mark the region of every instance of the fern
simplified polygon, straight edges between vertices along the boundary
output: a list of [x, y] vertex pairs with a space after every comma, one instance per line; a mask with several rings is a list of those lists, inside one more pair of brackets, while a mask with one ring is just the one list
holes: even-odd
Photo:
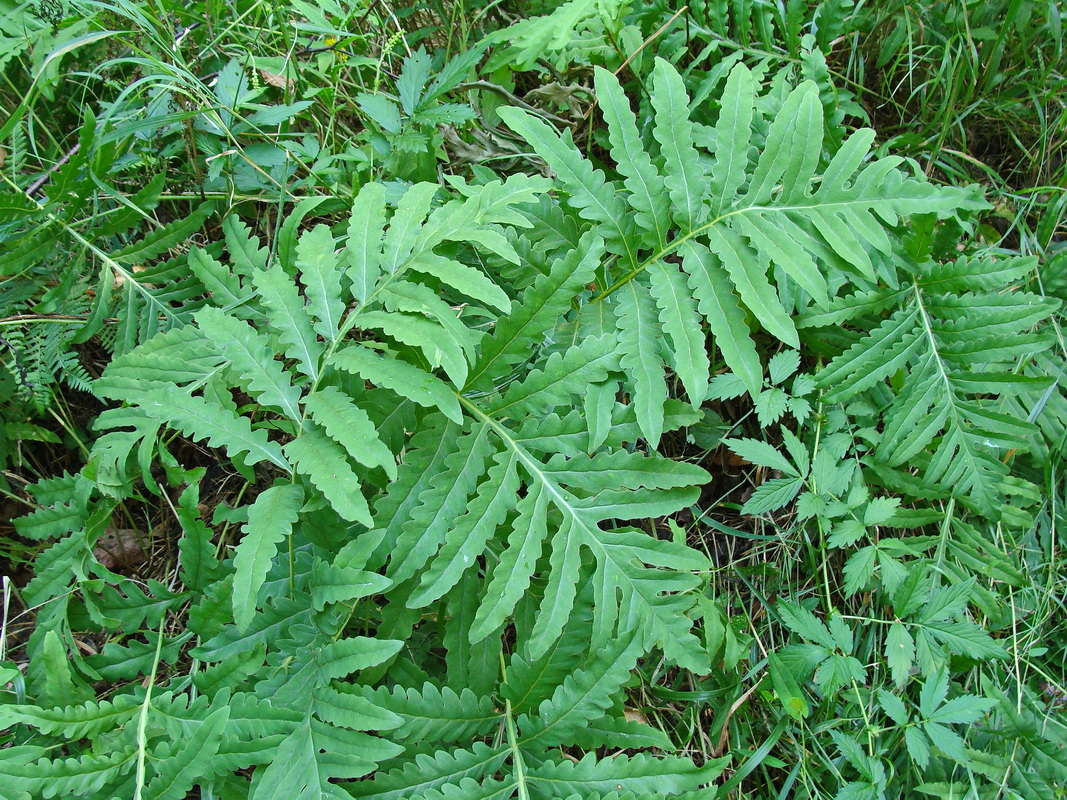
[[[599, 231], [619, 263], [594, 301], [613, 305], [619, 330], [622, 364], [632, 386], [642, 432], [653, 444], [659, 439], [667, 366], [680, 377], [691, 402], [697, 405], [707, 394], [709, 374], [694, 332], [701, 318], [710, 329], [727, 364], [755, 397], [762, 371], [743, 312], [745, 308], [768, 333], [794, 348], [800, 339], [788, 308], [770, 282], [768, 270], [779, 270], [803, 307], [826, 307], [829, 294], [827, 275], [838, 269], [860, 281], [871, 281], [891, 254], [886, 227], [905, 215], [925, 213], [945, 216], [982, 205], [966, 191], [941, 188], [904, 175], [899, 158], [887, 157], [863, 165], [874, 137], [868, 129], [855, 132], [829, 160], [823, 155], [823, 109], [814, 83], [804, 82], [791, 92], [771, 119], [763, 120], [757, 101], [757, 86], [750, 69], [738, 63], [730, 73], [706, 147], [695, 147], [686, 94], [676, 70], [659, 60], [653, 73], [652, 101], [656, 150], [644, 144], [613, 76], [599, 70], [595, 81], [605, 109], [611, 153], [624, 180], [613, 182], [581, 156], [566, 134], [559, 136], [546, 123], [518, 109], [500, 109], [501, 118], [526, 139], [557, 176], [573, 208]], [[766, 124], [766, 135], [757, 158], [750, 153], [756, 130]]]
[[[876, 460], [892, 483], [892, 468], [921, 463], [925, 481], [964, 500], [989, 517], [1001, 516], [1002, 483], [1009, 473], [1003, 454], [1028, 448], [1035, 426], [1009, 410], [1008, 399], [1043, 391], [1050, 379], [1020, 374], [1017, 365], [1049, 343], [1048, 335], [1033, 329], [1058, 307], [1058, 303], [1037, 295], [1006, 291], [1011, 282], [1032, 269], [1030, 260], [995, 261], [984, 257], [960, 257], [953, 261], [916, 263], [901, 270], [901, 286], [844, 296], [824, 312], [807, 314], [800, 323], [805, 327], [851, 322], [872, 326], [851, 347], [837, 355], [817, 377], [829, 400], [842, 401], [881, 385], [902, 370], [906, 375], [887, 406], [885, 428], [877, 443]], [[891, 305], [894, 313], [880, 319], [879, 310]]]
[[[678, 535], [664, 538], [648, 521], [694, 506], [710, 476], [702, 467], [660, 454], [660, 442], [711, 440], [706, 400], [751, 395], [761, 425], [816, 417], [815, 398], [846, 405], [816, 453], [783, 427], [786, 454], [738, 433], [726, 443], [748, 462], [781, 473], [755, 490], [744, 510], [761, 514], [796, 500], [800, 521], [818, 517], [833, 547], [843, 547], [913, 511], [862, 486], [868, 472], [890, 487], [957, 497], [990, 514], [1010, 479], [1002, 456], [1026, 446], [1032, 428], [1017, 419], [1050, 385], [1026, 359], [1055, 304], [1013, 288], [1031, 265], [924, 253], [933, 226], [983, 207], [972, 192], [932, 187], [899, 159], [871, 157], [872, 132], [827, 136], [823, 64], [809, 50], [801, 65], [815, 79], [790, 90], [781, 76], [765, 91], [760, 75], [737, 63], [701, 89], [714, 115], [706, 126], [675, 67], [658, 60], [647, 83], [649, 126], [639, 125], [617, 80], [604, 69], [594, 73], [612, 167], [601, 169], [544, 121], [512, 108], [499, 113], [557, 176], [452, 181], [453, 193], [436, 184], [364, 184], [337, 225], [313, 224], [322, 198], [305, 198], [280, 225], [273, 253], [236, 217], [222, 221], [222, 242], [148, 268], [167, 286], [123, 284], [116, 356], [92, 390], [120, 406], [101, 414], [89, 467], [80, 475], [37, 487], [39, 509], [17, 524], [27, 538], [46, 543], [22, 599], [39, 609], [24, 689], [32, 703], [0, 707], [12, 744], [0, 754], [11, 794], [180, 797], [187, 796], [426, 798], [673, 798], [705, 795], [727, 762], [669, 756], [673, 734], [627, 717], [625, 698], [641, 659], [654, 658], [670, 675], [738, 665], [746, 644], [707, 589], [712, 562]], [[887, 537], [859, 550], [844, 568], [843, 587], [856, 595], [879, 575], [894, 607], [885, 638], [887, 674], [901, 690], [915, 667], [924, 678], [922, 736], [939, 737], [937, 713], [972, 722], [989, 704], [945, 698], [951, 658], [1002, 659], [1001, 643], [963, 617], [969, 600], [989, 590], [957, 576], [952, 559], [982, 561], [979, 538], [960, 535], [939, 549], [939, 583], [910, 578]], [[808, 715], [807, 681], [845, 708], [847, 688], [876, 670], [861, 663], [850, 625], [783, 601], [778, 618], [807, 643], [767, 654], [772, 685], [789, 716]], [[137, 494], [138, 482], [172, 502], [180, 530], [174, 580], [136, 585], [97, 564], [92, 548], [121, 500]], [[437, 100], [474, 61], [460, 57], [435, 81], [421, 51], [405, 61], [396, 101], [363, 96], [359, 105], [385, 129], [398, 118], [447, 119]], [[200, 516], [200, 470], [183, 471], [171, 451], [178, 435], [207, 444], [245, 479], [238, 508], [215, 511], [222, 534]], [[180, 222], [119, 251], [104, 280], [171, 245]], [[841, 740], [842, 765], [876, 788], [879, 760]], [[570, 2], [559, 13], [593, 35], [613, 18]], [[739, 3], [734, 22], [769, 31], [774, 9]], [[92, 656], [79, 655], [73, 633], [91, 627], [114, 639]], [[841, 430], [879, 404], [889, 409], [885, 428], [868, 425], [856, 437]], [[727, 794], [777, 743], [788, 719], [722, 791]], [[985, 576], [1018, 583], [1018, 570], [987, 558]], [[780, 10], [780, 25], [799, 41], [799, 4]], [[88, 700], [97, 679], [117, 682], [108, 702]], [[900, 707], [871, 691], [866, 716]], [[525, 46], [548, 35], [542, 26], [524, 27]], [[1050, 396], [1050, 432], [1067, 416]], [[960, 757], [963, 744], [944, 735], [946, 758]], [[800, 364], [826, 358], [814, 378]]]

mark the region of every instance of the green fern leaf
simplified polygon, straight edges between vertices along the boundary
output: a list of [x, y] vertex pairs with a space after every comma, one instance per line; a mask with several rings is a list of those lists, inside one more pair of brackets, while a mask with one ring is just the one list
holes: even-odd
[[386, 234], [384, 246], [385, 259], [382, 264], [387, 275], [396, 274], [410, 257], [415, 249], [421, 228], [439, 188], [436, 184], [422, 183], [411, 186], [402, 196], [390, 221], [390, 227]]
[[645, 437], [653, 448], [657, 446], [663, 429], [663, 408], [667, 395], [664, 361], [661, 355], [655, 302], [648, 288], [640, 281], [632, 280], [619, 290], [615, 307], [618, 330], [618, 346], [621, 364], [632, 380], [638, 422]]
[[533, 716], [541, 703], [549, 698], [575, 670], [577, 666], [582, 665], [591, 628], [592, 606], [589, 602], [591, 585], [590, 581], [583, 581], [577, 593], [579, 599], [567, 621], [563, 633], [539, 658], [534, 658], [526, 652], [513, 654], [507, 666], [504, 679], [500, 686], [500, 695], [511, 703], [512, 714], [519, 716], [525, 714]]
[[575, 249], [569, 251], [566, 256], [553, 262], [550, 274], [540, 277], [524, 292], [521, 302], [512, 308], [512, 312], [497, 321], [492, 338], [486, 340], [468, 378], [468, 386], [486, 389], [485, 375], [505, 375], [514, 365], [529, 358], [532, 348], [543, 340], [544, 336], [570, 308], [571, 299], [580, 293], [590, 281], [603, 253], [603, 240], [594, 233], [586, 233]]
[[729, 764], [729, 758], [712, 759], [699, 768], [690, 759], [675, 757], [656, 758], [641, 754], [629, 757], [622, 755], [598, 760], [595, 754], [590, 753], [576, 763], [568, 760], [548, 761], [530, 768], [529, 775], [532, 784], [536, 785], [543, 782], [546, 788], [551, 787], [551, 796], [564, 796], [593, 797], [595, 792], [602, 792], [606, 795], [620, 789], [642, 795], [646, 793], [668, 797], [699, 789], [717, 778]]
[[376, 573], [367, 571], [351, 565], [329, 564], [321, 560], [316, 560], [313, 565], [312, 578], [312, 601], [316, 611], [322, 611], [327, 605], [338, 603], [382, 593], [392, 585], [392, 581]]
[[134, 768], [136, 749], [130, 748], [118, 749], [106, 756], [86, 755], [76, 758], [42, 759], [33, 764], [22, 764], [5, 761], [3, 766], [5, 785], [15, 790], [29, 792], [46, 800], [53, 797], [89, 797]]
[[419, 348], [433, 367], [441, 366], [455, 387], [460, 388], [465, 384], [468, 371], [468, 365], [461, 347], [450, 340], [442, 326], [419, 315], [404, 313], [387, 313], [383, 311], [369, 311], [358, 316], [358, 324], [361, 328], [378, 330], [404, 344]]
[[343, 446], [350, 457], [368, 467], [382, 467], [391, 479], [396, 479], [396, 460], [393, 454], [378, 437], [375, 426], [365, 411], [357, 406], [339, 390], [332, 387], [325, 387], [307, 397], [306, 409], [314, 421], [323, 427], [332, 439]]
[[338, 684], [334, 686], [317, 687], [313, 693], [313, 711], [317, 718], [334, 726], [348, 728], [355, 730], [369, 730], [390, 731], [400, 726], [404, 719], [364, 696], [361, 692], [364, 687], [355, 687], [345, 684]]
[[512, 527], [505, 550], [501, 555], [485, 593], [485, 599], [479, 608], [469, 634], [470, 642], [480, 641], [498, 629], [513, 611], [520, 597], [527, 590], [548, 531], [547, 524], [548, 498], [544, 483], [535, 483], [516, 505], [517, 518]]
[[368, 561], [369, 568], [378, 568], [385, 560], [385, 554], [395, 552], [396, 539], [402, 530], [404, 523], [418, 504], [421, 494], [431, 486], [431, 481], [445, 469], [445, 462], [458, 448], [460, 426], [438, 415], [427, 417], [425, 428], [412, 438], [402, 463], [398, 469], [398, 477], [375, 502], [375, 516], [384, 539], [375, 551], [376, 555]]
[[735, 375], [739, 375], [752, 397], [757, 396], [762, 386], [763, 370], [744, 314], [738, 304], [738, 299], [719, 260], [705, 246], [689, 241], [683, 248], [683, 267], [689, 276], [689, 285], [697, 301], [699, 311], [707, 321], [725, 361]]
[[422, 315], [434, 320], [441, 325], [444, 335], [449, 337], [453, 345], [461, 350], [468, 361], [475, 357], [475, 334], [461, 323], [455, 310], [442, 299], [437, 292], [426, 286], [405, 280], [395, 280], [388, 285], [379, 290], [378, 296], [388, 311], [402, 311]]
[[[581, 411], [572, 411], [562, 418], [552, 414], [543, 419], [535, 417], [524, 421], [513, 435], [513, 439], [525, 449], [546, 454], [560, 453], [570, 456], [588, 452], [593, 449], [589, 447], [588, 420]], [[642, 435], [633, 405], [623, 405], [616, 403], [612, 409], [610, 427], [603, 446], [615, 448], [640, 439]], [[664, 432], [695, 424], [699, 419], [699, 413], [682, 401], [669, 399], [665, 407]]]
[[[923, 479], [931, 487], [942, 487], [990, 517], [998, 517], [1002, 508], [1000, 484], [1009, 472], [1001, 454], [1027, 448], [1034, 427], [1005, 410], [1010, 395], [1026, 391], [1027, 379], [1020, 379], [1010, 367], [1017, 358], [1030, 356], [1042, 335], [1026, 333], [1053, 313], [1055, 305], [1038, 296], [976, 289], [998, 273], [1015, 280], [1022, 265], [984, 270], [967, 261], [959, 260], [942, 265], [927, 262], [906, 288], [845, 297], [826, 313], [813, 316], [820, 324], [865, 317], [871, 331], [833, 359], [816, 378], [831, 400], [843, 400], [885, 384], [887, 379], [906, 369], [906, 377], [896, 390], [877, 449], [877, 461], [895, 467], [918, 460], [923, 466]], [[876, 319], [886, 305], [898, 307], [886, 319]], [[927, 279], [931, 287], [952, 286], [952, 295], [927, 289]]]
[[236, 215], [230, 214], [223, 219], [222, 226], [227, 248], [235, 271], [238, 275], [249, 277], [259, 270], [267, 269], [268, 250], [259, 246], [260, 242], [253, 233], [251, 228]]
[[244, 536], [237, 548], [234, 560], [235, 573], [233, 588], [233, 600], [234, 618], [239, 631], [246, 631], [255, 613], [258, 594], [279, 545], [291, 532], [303, 500], [303, 492], [298, 485], [286, 484], [268, 488], [260, 494], [249, 508], [248, 521], [243, 528]]
[[319, 225], [301, 236], [296, 246], [296, 265], [305, 288], [308, 307], [313, 319], [313, 326], [322, 338], [331, 344], [337, 339], [344, 307], [341, 294], [339, 256], [335, 249], [334, 237], [327, 226]]
[[524, 381], [511, 384], [503, 398], [490, 406], [489, 413], [498, 415], [505, 410], [509, 416], [539, 415], [558, 405], [567, 405], [574, 394], [579, 394], [588, 384], [603, 381], [617, 363], [616, 347], [612, 337], [587, 338], [581, 345], [569, 349], [561, 354], [554, 354], [548, 358], [543, 369], [531, 371]]
[[650, 245], [662, 249], [666, 246], [669, 227], [670, 204], [665, 194], [666, 185], [642, 145], [635, 118], [619, 83], [607, 70], [597, 67], [594, 71], [594, 84], [598, 102], [606, 123], [613, 156], [624, 179], [624, 184], [631, 194], [630, 201], [635, 210], [638, 229], [650, 232]]
[[202, 248], [196, 247], [189, 251], [188, 260], [189, 268], [211, 294], [213, 303], [218, 307], [236, 308], [245, 302], [247, 293], [243, 291], [238, 277]]
[[698, 408], [706, 396], [710, 377], [710, 367], [697, 302], [693, 297], [680, 270], [673, 263], [662, 261], [649, 268], [651, 294], [655, 299], [662, 328], [669, 337], [673, 354], [672, 364], [692, 404]]
[[479, 486], [475, 495], [466, 505], [466, 510], [444, 534], [443, 544], [429, 569], [423, 573], [419, 586], [407, 600], [408, 607], [421, 608], [440, 598], [455, 586], [464, 572], [476, 563], [477, 556], [482, 553], [498, 526], [503, 523], [509, 510], [514, 506], [519, 484], [517, 469], [517, 458], [514, 453], [502, 452], [495, 456], [496, 463], [486, 472], [486, 480]]
[[319, 364], [323, 351], [322, 345], [316, 337], [312, 322], [295, 284], [280, 265], [274, 264], [268, 268], [255, 270], [251, 277], [259, 297], [266, 308], [268, 324], [278, 332], [286, 356], [297, 361], [303, 374], [313, 381], [317, 380], [319, 373]]
[[211, 446], [224, 448], [232, 459], [242, 458], [250, 465], [266, 460], [283, 469], [290, 469], [281, 447], [269, 440], [263, 430], [253, 430], [248, 419], [196, 396], [188, 395], [175, 397], [175, 393], [162, 389], [153, 389], [143, 393], [139, 400], [141, 406], [148, 415], [180, 430], [192, 439], [206, 439]]
[[508, 754], [507, 748], [493, 748], [481, 743], [475, 743], [470, 750], [447, 751], [439, 750], [432, 756], [420, 754], [399, 769], [377, 774], [372, 780], [352, 784], [349, 789], [354, 796], [366, 800], [405, 800], [447, 785], [457, 784], [467, 776], [474, 775], [492, 774], [500, 768]]
[[45, 735], [59, 736], [71, 741], [95, 737], [104, 731], [121, 725], [132, 719], [139, 709], [130, 698], [119, 696], [113, 701], [86, 702], [80, 705], [48, 709], [30, 705], [0, 705], [0, 728], [7, 728], [17, 723], [32, 726]]
[[280, 363], [274, 359], [274, 352], [268, 339], [246, 322], [234, 318], [215, 308], [207, 307], [197, 313], [196, 321], [201, 330], [221, 353], [232, 363], [240, 377], [240, 385], [251, 393], [260, 403], [281, 411], [290, 419], [296, 420], [301, 418], [299, 405], [300, 390], [293, 386], [290, 378]]
[[664, 181], [670, 196], [674, 219], [683, 231], [690, 231], [703, 223], [707, 215], [706, 204], [708, 189], [704, 168], [693, 145], [692, 125], [689, 118], [688, 98], [682, 78], [668, 62], [657, 58], [652, 74], [653, 84], [651, 100], [655, 113], [654, 136], [659, 143], [665, 160], [666, 174]]
[[456, 394], [441, 380], [419, 368], [399, 360], [380, 356], [365, 346], [354, 344], [338, 350], [329, 361], [330, 365], [390, 390], [425, 408], [436, 408], [456, 424], [462, 422], [463, 416]]
[[500, 715], [490, 697], [478, 697], [467, 688], [458, 693], [447, 687], [440, 688], [426, 683], [421, 689], [404, 689], [398, 686], [390, 690], [383, 687], [373, 690], [366, 688], [361, 689], [362, 696], [379, 707], [387, 710], [401, 719], [401, 725], [390, 734], [400, 741], [410, 744], [425, 742], [464, 742], [484, 736], [500, 725]]
[[429, 486], [419, 495], [417, 504], [412, 508], [397, 537], [395, 551], [388, 570], [389, 577], [397, 583], [407, 580], [420, 569], [444, 541], [449, 528], [467, 507], [467, 498], [474, 490], [493, 449], [489, 439], [488, 425], [478, 425], [472, 430], [461, 435], [456, 448], [444, 461], [444, 469], [429, 481]]
[[373, 521], [367, 502], [362, 493], [359, 480], [348, 463], [346, 451], [319, 429], [303, 432], [300, 437], [286, 444], [283, 449], [298, 471], [307, 476], [311, 483], [320, 490], [336, 511], [346, 520], [358, 522], [369, 528], [373, 528]]
[[368, 181], [360, 190], [353, 204], [347, 234], [346, 253], [348, 265], [345, 272], [350, 282], [353, 297], [362, 306], [372, 295], [381, 272], [382, 250], [382, 237], [385, 226], [385, 190], [382, 184]]
[[538, 154], [545, 160], [570, 194], [570, 202], [584, 218], [599, 224], [609, 251], [624, 256], [626, 263], [636, 267], [638, 261], [634, 240], [632, 219], [627, 213], [626, 205], [601, 171], [594, 169], [575, 147], [568, 131], [561, 139], [547, 124], [516, 108], [505, 107], [497, 110], [499, 115], [509, 127], [533, 145]]
[[136, 392], [178, 386], [186, 387], [204, 381], [221, 367], [226, 360], [194, 326], [173, 329], [152, 338], [133, 351], [112, 360], [103, 376], [94, 383], [93, 389], [99, 396], [116, 400], [126, 399]]
[[418, 255], [410, 264], [410, 269], [430, 275], [470, 298], [494, 307], [508, 314], [511, 308], [511, 302], [507, 294], [480, 271], [452, 259], [425, 252]]
[[738, 64], [730, 71], [720, 102], [720, 113], [714, 129], [714, 162], [711, 172], [709, 190], [713, 204], [712, 215], [717, 218], [725, 212], [745, 180], [748, 171], [751, 128], [754, 105], [754, 80], [751, 71], [743, 64]]
[[210, 714], [198, 727], [195, 733], [183, 742], [178, 751], [153, 763], [156, 774], [144, 789], [144, 796], [150, 800], [182, 800], [197, 782], [206, 781], [205, 765], [211, 764], [222, 743], [225, 728], [229, 719], [229, 708], [224, 706]]
[[188, 240], [197, 232], [214, 209], [214, 201], [207, 201], [191, 211], [187, 216], [181, 217], [165, 225], [146, 235], [139, 240], [111, 253], [110, 256], [114, 261], [125, 264], [141, 264]]
[[250, 800], [309, 800], [313, 798], [331, 798], [341, 800], [351, 796], [329, 779], [334, 778], [358, 778], [373, 771], [377, 762], [401, 753], [402, 747], [364, 733], [333, 727], [309, 717], [306, 724], [301, 725], [280, 744], [274, 761], [253, 779]]
[[519, 746], [527, 748], [536, 743], [538, 747], [550, 747], [571, 741], [574, 733], [601, 716], [613, 705], [618, 692], [644, 651], [637, 635], [622, 635], [599, 652], [590, 665], [568, 677], [549, 699], [541, 703], [536, 716], [519, 718], [517, 725], [520, 731]]
[[766, 270], [758, 255], [741, 236], [728, 228], [721, 230], [713, 228], [708, 231], [707, 247], [719, 258], [737, 289], [741, 298], [764, 327], [779, 339], [794, 348], [799, 348], [799, 339], [793, 322], [782, 306], [775, 289], [770, 283], [766, 275]]

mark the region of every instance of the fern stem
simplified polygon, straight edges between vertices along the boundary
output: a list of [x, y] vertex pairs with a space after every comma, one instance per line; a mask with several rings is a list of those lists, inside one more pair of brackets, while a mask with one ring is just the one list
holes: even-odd
[[164, 627], [166, 620], [165, 614], [160, 623], [158, 633], [156, 649], [145, 697], [140, 710], [136, 735], [137, 755], [134, 800], [141, 800], [146, 774], [145, 761], [147, 746], [147, 723], [148, 711], [151, 705], [152, 690], [157, 676], [158, 666], [160, 662]]
[[751, 206], [744, 208], [732, 210], [676, 238], [652, 256], [647, 259], [591, 300], [592, 304], [605, 299], [650, 266], [666, 257], [679, 248], [683, 244], [710, 229], [723, 220], [733, 215], [752, 210], [761, 210], [776, 211], [789, 210], [781, 207], [767, 208], [760, 206]]
[[517, 736], [509, 698], [506, 702], [505, 715], [505, 723], [509, 747], [514, 761], [519, 800], [529, 800], [529, 793], [527, 788], [524, 764], [521, 752], [518, 746]]

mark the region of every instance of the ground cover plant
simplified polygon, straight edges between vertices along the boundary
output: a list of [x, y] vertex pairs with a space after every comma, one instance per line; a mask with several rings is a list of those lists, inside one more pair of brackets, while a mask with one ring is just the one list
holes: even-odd
[[[3, 5], [4, 189], [0, 194], [9, 512], [0, 655], [0, 798], [735, 798], [1060, 797], [1066, 792], [1061, 450], [1067, 434], [1067, 370], [1061, 329], [1063, 194], [1052, 185], [1063, 138], [1058, 4], [1011, 3], [1013, 24], [1055, 40], [1030, 53], [1014, 52], [977, 8], [916, 28], [929, 10], [836, 2], [649, 4], [610, 2], [412, 6], [291, 2], [195, 11], [166, 1]], [[991, 47], [983, 99], [1017, 74], [1054, 90], [1002, 120], [1025, 155], [972, 172], [953, 157], [993, 105], [967, 107], [932, 138], [902, 140], [884, 107], [931, 122], [936, 57], [955, 58], [956, 29]]]

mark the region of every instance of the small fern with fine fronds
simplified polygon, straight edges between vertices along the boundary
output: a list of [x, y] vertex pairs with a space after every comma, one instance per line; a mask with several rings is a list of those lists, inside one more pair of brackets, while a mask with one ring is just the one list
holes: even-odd
[[728, 75], [714, 127], [698, 126], [690, 121], [689, 101], [681, 77], [668, 63], [658, 61], [651, 80], [652, 141], [643, 140], [632, 112], [614, 76], [598, 69], [595, 83], [619, 180], [611, 180], [578, 152], [566, 133], [561, 137], [545, 123], [518, 109], [501, 109], [502, 118], [526, 139], [557, 176], [571, 207], [603, 236], [612, 261], [599, 275], [599, 292], [590, 305], [609, 304], [617, 324], [622, 368], [630, 382], [642, 432], [653, 445], [661, 437], [667, 367], [677, 375], [691, 403], [698, 406], [708, 395], [710, 368], [702, 331], [707, 325], [724, 360], [754, 397], [762, 385], [762, 367], [750, 320], [787, 346], [801, 346], [793, 312], [826, 306], [844, 278], [868, 284], [889, 271], [894, 258], [888, 228], [905, 216], [922, 213], [947, 216], [984, 206], [971, 191], [937, 187], [904, 171], [899, 158], [889, 157], [867, 161], [875, 134], [866, 128], [853, 133], [829, 159], [824, 152], [823, 109], [815, 83], [805, 81], [789, 93], [772, 116], [765, 118], [756, 80], [748, 67], [738, 63]]

